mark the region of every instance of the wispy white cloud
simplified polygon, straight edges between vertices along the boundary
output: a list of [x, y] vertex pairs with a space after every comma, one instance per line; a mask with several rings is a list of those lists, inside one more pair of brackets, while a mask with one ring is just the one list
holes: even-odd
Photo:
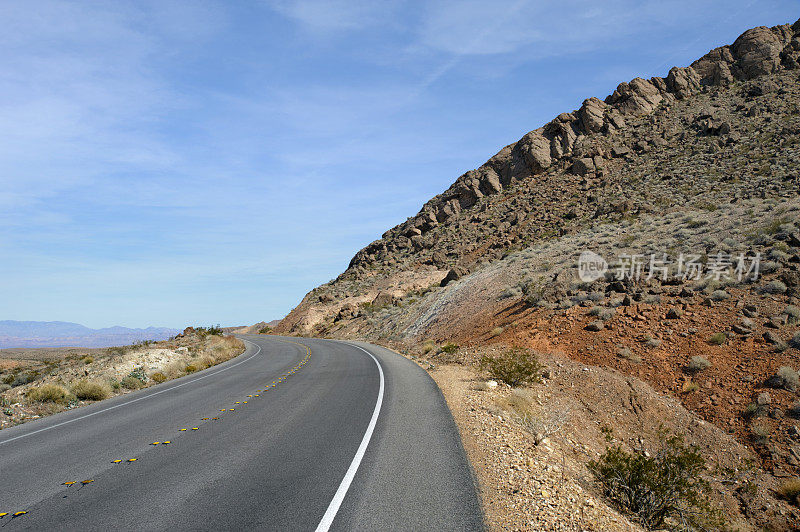
[[311, 30], [331, 31], [365, 29], [373, 29], [377, 25], [384, 25], [390, 22], [396, 9], [402, 3], [396, 0], [268, 0], [268, 5], [284, 15], [300, 23]]
[[[656, 3], [627, 1], [547, 3], [530, 0], [274, 1], [248, 4], [210, 0], [143, 1], [128, 3], [41, 0], [33, 9], [29, 1], [0, 2], [0, 94], [0, 238], [1, 318], [85, 319], [88, 325], [182, 324], [185, 319], [255, 321], [284, 313], [313, 285], [337, 275], [357, 249], [415, 211], [459, 175], [576, 99], [597, 93], [612, 71], [641, 73], [642, 60], [627, 50], [661, 34], [660, 47], [682, 22], [702, 29], [714, 15], [705, 3], [674, 0]], [[605, 54], [608, 65], [592, 64], [581, 55], [587, 51]], [[763, 0], [759, 14], [767, 4], [786, 9], [783, 0]], [[246, 297], [248, 290], [259, 294], [258, 304]]]

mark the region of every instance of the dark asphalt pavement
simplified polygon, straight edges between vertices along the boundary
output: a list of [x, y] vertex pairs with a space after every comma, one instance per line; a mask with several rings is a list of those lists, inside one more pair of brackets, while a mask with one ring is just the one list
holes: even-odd
[[482, 530], [483, 522], [476, 490], [457, 430], [442, 395], [431, 378], [414, 363], [382, 348], [367, 344], [243, 334], [249, 345], [244, 355], [203, 372], [50, 417], [0, 431], [0, 514], [0, 529], [165, 530], [353, 530]]

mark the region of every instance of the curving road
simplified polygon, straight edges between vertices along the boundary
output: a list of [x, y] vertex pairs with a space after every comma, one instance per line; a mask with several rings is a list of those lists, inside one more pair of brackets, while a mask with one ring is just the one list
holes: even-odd
[[75, 410], [0, 431], [0, 513], [0, 529], [162, 530], [168, 528], [199, 530], [482, 530], [483, 521], [475, 486], [455, 425], [438, 387], [419, 366], [389, 351], [369, 344], [243, 334], [249, 348], [242, 356], [202, 372]]

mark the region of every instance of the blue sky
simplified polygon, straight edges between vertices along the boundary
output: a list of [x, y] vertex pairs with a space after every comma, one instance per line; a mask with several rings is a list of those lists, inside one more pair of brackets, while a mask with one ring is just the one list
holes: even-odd
[[561, 112], [577, 108], [585, 97], [608, 95], [621, 80], [665, 74], [672, 65], [686, 65], [716, 45], [730, 43], [747, 27], [794, 22], [800, 15], [795, 1], [460, 1], [344, 0], [67, 2], [7, 0], [0, 4], [0, 180], [0, 319], [76, 321], [91, 327], [206, 324], [238, 325], [281, 317], [310, 289], [340, 274], [356, 251], [408, 217], [463, 173]]

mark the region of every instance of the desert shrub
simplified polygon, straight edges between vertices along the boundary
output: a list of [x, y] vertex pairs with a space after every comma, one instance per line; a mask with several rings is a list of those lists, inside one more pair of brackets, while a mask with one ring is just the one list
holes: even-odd
[[660, 294], [646, 294], [644, 297], [644, 302], [648, 304], [656, 304], [660, 303], [662, 298]]
[[492, 329], [490, 333], [491, 337], [495, 337], [498, 336], [504, 332], [504, 331], [503, 327], [496, 327]]
[[500, 299], [516, 298], [521, 296], [523, 292], [521, 287], [517, 286], [513, 286], [515, 287], [510, 287], [504, 290], [500, 295]]
[[778, 370], [775, 375], [768, 380], [767, 384], [774, 388], [783, 388], [790, 391], [796, 391], [800, 383], [800, 378], [797, 371], [790, 367], [786, 366], [782, 366]]
[[192, 364], [188, 364], [190, 365], [186, 365], [185, 368], [186, 373], [192, 373], [197, 371], [198, 370], [196, 366]]
[[654, 348], [659, 347], [661, 344], [661, 340], [657, 338], [651, 337], [647, 337], [644, 343], [647, 347]]
[[38, 371], [29, 371], [15, 375], [10, 384], [13, 387], [24, 385], [30, 383], [34, 381], [38, 375]]
[[631, 349], [627, 347], [622, 347], [617, 351], [617, 355], [621, 358], [628, 360], [635, 363], [641, 363], [642, 361], [641, 357], [633, 353]]
[[588, 463], [588, 468], [600, 485], [605, 495], [624, 513], [632, 517], [648, 529], [659, 529], [664, 527], [668, 519], [680, 520], [693, 528], [705, 529], [721, 522], [720, 514], [709, 505], [707, 495], [709, 484], [702, 476], [706, 464], [705, 460], [695, 447], [687, 446], [680, 436], [662, 433], [660, 449], [652, 456], [638, 452], [627, 452], [619, 445], [608, 448], [599, 458]]
[[705, 358], [701, 356], [692, 356], [686, 367], [687, 371], [691, 373], [697, 373], [706, 369], [711, 366], [711, 363]]
[[484, 355], [480, 360], [480, 367], [489, 374], [492, 378], [512, 386], [540, 381], [543, 367], [539, 362], [536, 354], [524, 348], [512, 348], [495, 357]]
[[101, 383], [85, 380], [83, 380], [73, 384], [71, 391], [78, 399], [87, 400], [102, 400], [107, 398], [110, 394], [110, 393], [107, 387]]
[[134, 390], [142, 388], [144, 385], [143, 381], [135, 377], [129, 375], [125, 377], [120, 381], [121, 386], [127, 389]]
[[259, 329], [258, 333], [261, 334], [269, 334], [272, 332], [272, 328], [268, 326], [266, 326]]
[[763, 412], [763, 407], [755, 402], [750, 402], [745, 408], [743, 412], [743, 416], [747, 419], [751, 419], [760, 416]]
[[786, 481], [780, 486], [777, 492], [780, 497], [787, 500], [796, 505], [800, 506], [800, 478], [794, 478]]
[[221, 362], [229, 358], [223, 357], [218, 358], [211, 355], [203, 355], [197, 359], [194, 363], [199, 369], [204, 369], [213, 366]]
[[780, 268], [780, 264], [777, 262], [771, 261], [767, 261], [762, 263], [760, 268], [761, 272], [767, 274], [776, 272]]
[[787, 305], [783, 312], [787, 317], [789, 323], [795, 323], [800, 321], [800, 310], [797, 306], [791, 305]]
[[441, 346], [441, 351], [447, 354], [452, 354], [456, 352], [459, 348], [460, 347], [456, 344], [449, 342]]
[[763, 291], [770, 294], [782, 294], [786, 292], [787, 288], [785, 284], [781, 281], [777, 280], [773, 280], [763, 286]]
[[115, 356], [120, 356], [125, 354], [132, 349], [132, 346], [114, 346], [109, 348], [105, 351], [110, 355]]
[[66, 402], [68, 395], [68, 391], [61, 386], [54, 384], [44, 384], [42, 386], [28, 390], [27, 397], [30, 401], [43, 402], [48, 402], [61, 403]]
[[11, 374], [7, 374], [9, 375], [4, 375], [2, 379], [2, 383], [10, 386], [14, 381], [15, 379], [15, 375]]
[[692, 381], [688, 381], [682, 386], [681, 393], [689, 394], [695, 392], [699, 390], [699, 386], [696, 382]]
[[714, 301], [722, 301], [727, 299], [731, 296], [724, 290], [716, 290], [711, 293], [710, 298]]
[[168, 380], [166, 375], [164, 373], [160, 372], [156, 372], [152, 374], [151, 373], [150, 377], [154, 382], [159, 383], [166, 382], [164, 381]]
[[544, 286], [536, 282], [532, 282], [525, 285], [522, 289], [522, 293], [524, 296], [523, 301], [528, 305], [533, 307], [538, 306], [544, 297]]
[[140, 366], [133, 369], [128, 375], [129, 377], [140, 380], [142, 384], [146, 383], [148, 379], [145, 370], [143, 366]]
[[219, 336], [223, 336], [223, 331], [219, 324], [214, 325], [207, 327], [201, 327], [199, 326], [194, 328], [196, 332], [201, 338], [205, 338], [207, 336], [212, 335]]
[[94, 363], [94, 358], [91, 356], [86, 356], [81, 359], [81, 361], [85, 364], [91, 364], [93, 361]]
[[174, 360], [161, 369], [161, 372], [165, 374], [168, 379], [172, 379], [180, 377], [184, 375], [185, 362], [178, 360]]
[[793, 336], [788, 342], [791, 347], [798, 349], [800, 349], [800, 332], [796, 332]]
[[607, 308], [596, 306], [590, 310], [589, 315], [595, 316], [604, 321], [606, 321], [614, 317], [616, 310], [612, 308]]
[[786, 262], [789, 258], [789, 254], [782, 250], [777, 248], [778, 247], [774, 247], [769, 251], [768, 256], [769, 258], [775, 261], [782, 262]]
[[538, 444], [542, 439], [550, 437], [560, 432], [569, 420], [570, 412], [569, 410], [545, 408], [547, 409], [532, 410], [528, 408], [523, 408], [520, 413], [513, 415], [514, 421], [518, 424], [526, 431], [535, 437]]
[[117, 379], [111, 379], [109, 383], [113, 391], [114, 390], [118, 390], [121, 388], [121, 384], [120, 383]]
[[709, 338], [708, 342], [713, 345], [721, 345], [725, 343], [726, 340], [726, 336], [723, 332], [719, 332], [714, 334]]
[[759, 444], [764, 444], [767, 442], [772, 431], [771, 427], [767, 424], [757, 424], [750, 427], [750, 430], [753, 436], [754, 441]]
[[4, 383], [0, 383], [0, 393], [4, 392], [10, 389], [12, 387], [8, 384]]
[[422, 345], [422, 352], [423, 354], [427, 354], [434, 350], [436, 347], [436, 343], [431, 340], [426, 340]]

